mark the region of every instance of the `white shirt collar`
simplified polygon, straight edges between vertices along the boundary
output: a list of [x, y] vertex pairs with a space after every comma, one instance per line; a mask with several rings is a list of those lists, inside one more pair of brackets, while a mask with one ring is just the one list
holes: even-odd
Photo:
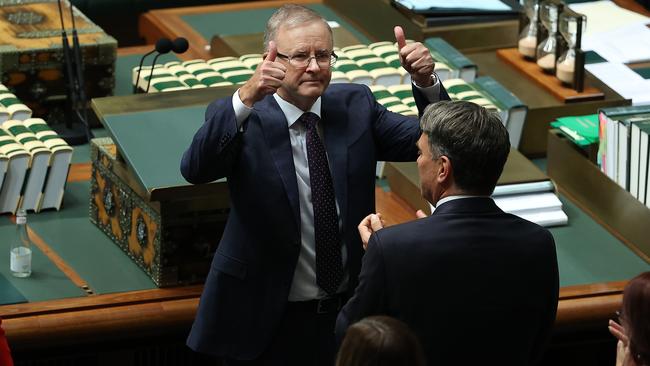
[[445, 203], [451, 201], [458, 199], [470, 198], [479, 197], [487, 197], [487, 196], [467, 195], [450, 195], [452, 196], [447, 196], [443, 198], [442, 198], [437, 202], [436, 206], [431, 205], [430, 204], [432, 213], [436, 208]]
[[[299, 108], [283, 99], [276, 93], [273, 96], [287, 119], [288, 125], [290, 128], [305, 112]], [[321, 97], [319, 97], [314, 103], [309, 111], [307, 111], [316, 114], [320, 119], [321, 115]]]

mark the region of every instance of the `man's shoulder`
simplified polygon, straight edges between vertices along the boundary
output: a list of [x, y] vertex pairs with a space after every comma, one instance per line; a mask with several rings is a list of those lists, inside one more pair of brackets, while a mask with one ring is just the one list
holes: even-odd
[[426, 218], [418, 219], [387, 227], [377, 232], [378, 239], [382, 246], [389, 246], [395, 243], [399, 243], [401, 246], [411, 242], [413, 243], [418, 242], [424, 237], [422, 234], [431, 230], [430, 228], [436, 225], [436, 218], [432, 216]]
[[522, 218], [513, 214], [504, 212], [505, 215], [509, 217], [512, 221], [516, 222], [523, 229], [521, 230], [527, 231], [531, 233], [531, 235], [535, 235], [543, 239], [553, 239], [552, 235], [548, 229], [540, 225]]
[[[232, 110], [232, 95], [220, 98], [214, 100], [207, 106], [206, 111], [206, 116], [208, 116], [220, 112], [224, 112], [228, 110]], [[225, 108], [229, 106], [231, 108]]]
[[[387, 243], [395, 241], [401, 242], [408, 241], [417, 241], [423, 236], [420, 234], [431, 232], [431, 228], [444, 229], [448, 224], [448, 218], [442, 216], [432, 215], [425, 218], [417, 219], [389, 227], [379, 231], [381, 240]], [[512, 214], [501, 212], [496, 220], [491, 220], [495, 231], [502, 232], [504, 236], [513, 235], [524, 233], [532, 238], [536, 238], [541, 241], [553, 241], [553, 237], [549, 230], [537, 224], [524, 219]], [[444, 234], [452, 235], [455, 230], [447, 230]], [[473, 214], [466, 214], [467, 218], [475, 217]], [[474, 215], [478, 220], [483, 215]], [[428, 238], [435, 241], [436, 236]]]

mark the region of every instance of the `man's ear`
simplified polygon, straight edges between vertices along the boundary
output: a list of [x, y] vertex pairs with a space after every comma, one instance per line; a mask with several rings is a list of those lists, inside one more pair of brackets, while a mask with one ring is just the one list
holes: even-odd
[[450, 183], [453, 178], [453, 168], [450, 160], [446, 155], [441, 155], [439, 159], [439, 164], [437, 176], [438, 183], [442, 184], [446, 184]]

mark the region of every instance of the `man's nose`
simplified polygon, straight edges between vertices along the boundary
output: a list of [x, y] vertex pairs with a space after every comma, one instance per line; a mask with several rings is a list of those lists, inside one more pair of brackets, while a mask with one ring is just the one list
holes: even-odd
[[314, 72], [318, 71], [320, 69], [320, 65], [319, 67], [316, 57], [310, 57], [308, 61], [307, 70]]

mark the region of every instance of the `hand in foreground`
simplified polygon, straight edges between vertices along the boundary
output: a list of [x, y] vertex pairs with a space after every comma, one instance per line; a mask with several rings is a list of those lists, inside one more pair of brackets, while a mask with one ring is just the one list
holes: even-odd
[[251, 107], [266, 96], [274, 93], [281, 87], [286, 71], [286, 67], [281, 63], [275, 61], [277, 56], [277, 49], [274, 41], [270, 41], [268, 51], [262, 63], [258, 65], [253, 76], [239, 89], [239, 98], [246, 106]]
[[610, 319], [608, 327], [610, 333], [618, 339], [617, 345], [616, 366], [622, 366], [626, 365], [631, 356], [629, 352], [629, 339], [623, 326], [615, 321]]
[[433, 86], [433, 81], [431, 77], [434, 70], [435, 64], [430, 52], [422, 43], [418, 42], [407, 44], [403, 29], [399, 26], [395, 26], [394, 31], [401, 63], [404, 68], [411, 76], [411, 78], [417, 86], [422, 87]]
[[625, 328], [620, 324], [615, 321], [610, 319], [609, 321], [608, 328], [611, 334], [616, 337], [619, 341], [623, 342], [624, 346], [627, 347], [628, 345], [628, 336], [627, 336]]
[[624, 346], [623, 342], [619, 340], [617, 343], [616, 361], [615, 365], [618, 366], [631, 366], [635, 364], [631, 363], [630, 364], [631, 359], [631, 355], [629, 349], [629, 347]]
[[425, 214], [424, 211], [423, 211], [419, 209], [419, 210], [416, 211], [416, 217], [419, 219], [428, 217], [429, 216]]
[[380, 213], [375, 214], [371, 214], [365, 217], [358, 226], [358, 230], [360, 234], [364, 250], [366, 250], [371, 235], [375, 232], [383, 228], [385, 224]]

